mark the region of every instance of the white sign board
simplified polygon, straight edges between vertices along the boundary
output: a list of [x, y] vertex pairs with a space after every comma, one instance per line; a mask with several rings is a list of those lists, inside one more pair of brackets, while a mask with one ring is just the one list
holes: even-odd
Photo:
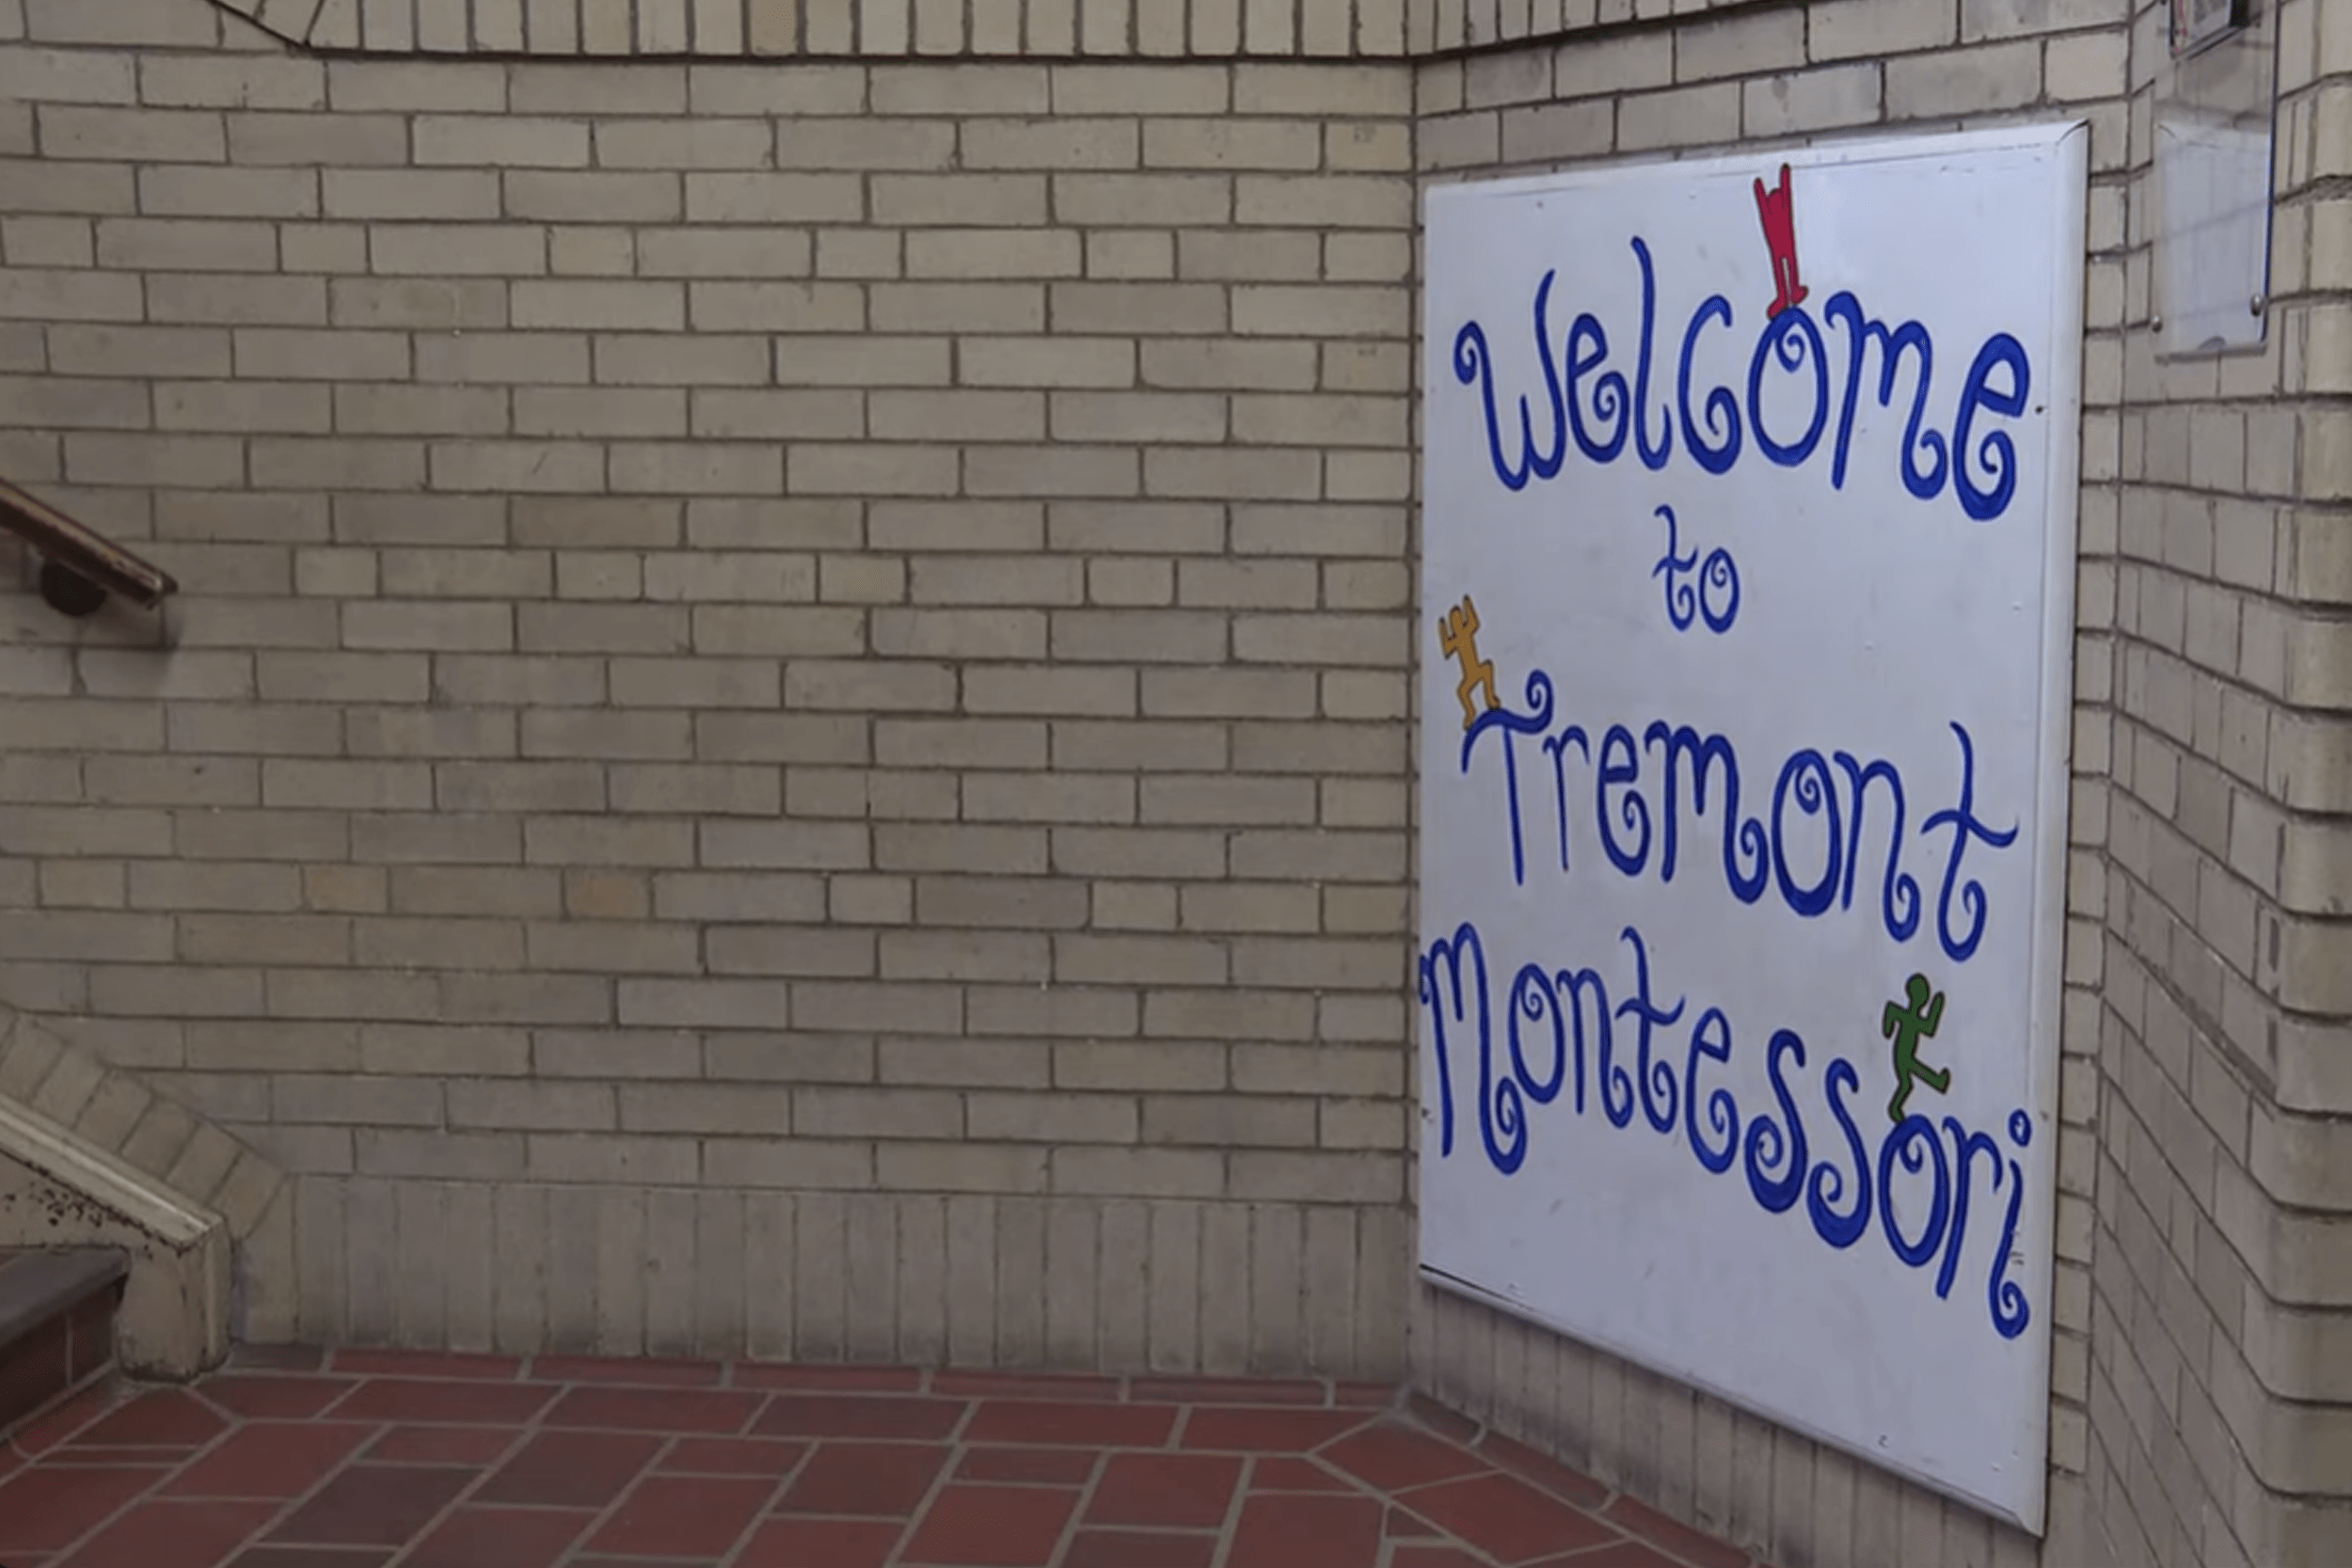
[[1420, 1026], [1422, 1053], [1422, 1266], [1438, 1280], [1671, 1375], [2039, 1531], [2043, 1513], [2086, 177], [2083, 131], [2034, 128], [1436, 188], [1427, 199]]

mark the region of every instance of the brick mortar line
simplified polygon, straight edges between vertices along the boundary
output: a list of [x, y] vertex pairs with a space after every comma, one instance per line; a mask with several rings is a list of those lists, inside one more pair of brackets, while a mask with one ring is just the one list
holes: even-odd
[[[1424, 18], [1435, 27], [1434, 0], [1415, 0], [1398, 7], [1405, 36], [1397, 49], [1367, 50], [1369, 22], [1363, 4], [1345, 4], [1345, 49], [1335, 54], [1311, 50], [1308, 19], [1316, 0], [1289, 0], [1286, 51], [1262, 53], [1249, 49], [1251, 8], [1238, 8], [1235, 20], [1241, 50], [1232, 55], [1146, 55], [1141, 45], [1142, 5], [1181, 3], [1177, 0], [1139, 0], [1120, 7], [1123, 27], [1120, 53], [1089, 50], [1091, 7], [1071, 4], [1069, 51], [978, 54], [970, 50], [971, 18], [968, 11], [958, 20], [965, 48], [941, 55], [922, 51], [915, 32], [920, 19], [912, 4], [906, 10], [907, 45], [903, 51], [866, 51], [866, 8], [851, 11], [850, 49], [842, 55], [810, 53], [806, 8], [795, 9], [791, 55], [762, 54], [755, 42], [748, 5], [734, 12], [742, 44], [730, 52], [700, 47], [701, 13], [693, 9], [681, 14], [688, 40], [683, 49], [642, 49], [646, 34], [643, 0], [629, 0], [626, 8], [628, 48], [610, 54], [590, 54], [581, 43], [566, 54], [531, 48], [538, 8], [525, 6], [515, 19], [524, 38], [523, 49], [492, 52], [473, 45], [481, 31], [479, 14], [466, 7], [466, 50], [426, 50], [417, 41], [418, 17], [414, 6], [403, 4], [410, 44], [401, 49], [318, 41], [332, 12], [331, 3], [314, 9], [298, 38], [262, 16], [275, 14], [264, 5], [249, 12], [223, 0], [213, 1], [239, 22], [282, 41], [289, 49], [323, 57], [347, 56], [431, 60], [494, 57], [626, 62], [681, 58], [755, 61], [805, 59], [1021, 60], [1057, 59], [1168, 61], [1217, 59], [1274, 59], [1435, 62], [1588, 39], [1600, 41], [1628, 34], [1674, 29], [1723, 16], [1805, 4], [1807, 0], [1718, 0], [1694, 11], [1611, 22], [1564, 23], [1473, 41], [1415, 46]], [[383, 12], [386, 0], [353, 0], [350, 21], [364, 38], [368, 17]], [[580, 31], [581, 6], [569, 6], [575, 36]], [[1184, 30], [1189, 44], [1192, 19], [1186, 7]], [[1472, 25], [1465, 9], [1464, 31]]]
[[[211, 1402], [195, 1387], [179, 1388], [176, 1385], [146, 1388], [125, 1384], [129, 1397], [46, 1451], [53, 1454], [70, 1446], [72, 1439], [151, 1393], [172, 1387], [221, 1417], [224, 1429], [201, 1445], [182, 1454], [149, 1485], [57, 1554], [59, 1561], [70, 1556], [75, 1547], [86, 1544], [146, 1504], [162, 1499], [164, 1488], [220, 1448], [247, 1424], [246, 1418]], [[377, 1426], [368, 1440], [356, 1446], [346, 1459], [319, 1477], [310, 1487], [290, 1498], [207, 1499], [255, 1504], [276, 1502], [280, 1506], [247, 1539], [262, 1537], [289, 1518], [348, 1466], [367, 1446], [389, 1430], [389, 1423]], [[324, 1414], [304, 1419], [306, 1424], [327, 1419]], [[138, 1449], [129, 1448], [119, 1451], [136, 1454]]]

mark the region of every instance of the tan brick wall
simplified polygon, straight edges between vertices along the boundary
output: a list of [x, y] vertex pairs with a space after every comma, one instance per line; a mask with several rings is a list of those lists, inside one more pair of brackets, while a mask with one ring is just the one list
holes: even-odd
[[[2216, 365], [2161, 365], [2151, 353], [2147, 105], [2160, 66], [2146, 43], [2134, 56], [2136, 196], [2122, 309], [2128, 323], [2112, 585], [2099, 585], [2115, 621], [2104, 736], [2109, 760], [2100, 1054], [2103, 1091], [2090, 1392], [2092, 1498], [2127, 1560], [2256, 1567], [2352, 1559], [2352, 1127], [2351, 928], [2346, 926], [2352, 705], [2344, 610], [2352, 600], [2352, 562], [2340, 544], [2352, 513], [2352, 7], [2342, 0], [2288, 0], [2278, 8], [2280, 97], [2268, 353]], [[2138, 15], [2140, 40], [2160, 37], [2153, 8]]]
[[[2347, 1164], [2352, 683], [2343, 676], [2352, 501], [2352, 0], [2280, 0], [2284, 87], [2272, 351], [2214, 371], [2160, 371], [2148, 353], [2148, 121], [2157, 8], [2121, 0], [972, 0], [376, 2], [153, 0], [0, 0], [0, 467], [152, 552], [188, 586], [162, 619], [63, 624], [15, 584], [0, 596], [0, 996], [51, 1019], [103, 1068], [17, 1046], [0, 1087], [119, 1118], [145, 1093], [294, 1176], [247, 1244], [253, 1328], [264, 1337], [1389, 1374], [1411, 1357], [1425, 1386], [1792, 1567], [2332, 1564], [2346, 1544]], [[1406, 1189], [1411, 180], [1842, 133], [2069, 115], [2093, 124], [2076, 750], [2048, 1546], [1621, 1364], [1414, 1286]], [[489, 53], [478, 61], [289, 54], [286, 37], [392, 55]], [[529, 54], [763, 56], [537, 62]]]
[[2163, 43], [2161, 5], [1837, 0], [1650, 26], [1420, 67], [1418, 161], [1426, 177], [1451, 178], [1880, 128], [2079, 117], [2092, 125], [2075, 742], [2052, 1410], [2052, 1533], [2043, 1544], [1624, 1363], [1423, 1288], [1415, 1323], [1416, 1378], [1441, 1398], [1791, 1565], [2095, 1564], [2275, 1568], [2352, 1560], [2352, 1086], [2344, 1021], [2352, 1012], [2344, 847], [2352, 768], [2343, 607], [2352, 603], [2351, 501], [2352, 279], [2352, 3], [2283, 0], [2279, 217], [2269, 352], [2216, 365], [2159, 370], [2149, 334], [2151, 96]]
[[[213, 0], [287, 42], [356, 53], [611, 57], [1231, 58], [1402, 59], [1629, 24], [1635, 20], [1783, 0]], [[56, 26], [88, 29], [102, 42], [121, 38], [123, 23], [58, 20]], [[108, 0], [109, 8], [175, 3], [171, 0]]]
[[145, 5], [152, 44], [62, 41], [90, 15], [33, 3], [33, 39], [0, 51], [0, 469], [151, 552], [184, 587], [159, 620], [121, 610], [77, 627], [40, 607], [10, 547], [0, 625], [0, 996], [81, 1020], [78, 1037], [295, 1174], [292, 1223], [255, 1243], [262, 1336], [1397, 1374], [1409, 1290], [1405, 1184], [1410, 74], [1400, 65], [422, 63], [289, 55], [198, 0]]

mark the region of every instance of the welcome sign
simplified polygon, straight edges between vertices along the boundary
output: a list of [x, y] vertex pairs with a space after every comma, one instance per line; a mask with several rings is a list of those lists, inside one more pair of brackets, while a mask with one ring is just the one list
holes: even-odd
[[2039, 1531], [2043, 1513], [2086, 170], [2082, 130], [2016, 130], [1439, 188], [1427, 197], [1422, 821], [1422, 1266], [1434, 1278], [1694, 1385]]

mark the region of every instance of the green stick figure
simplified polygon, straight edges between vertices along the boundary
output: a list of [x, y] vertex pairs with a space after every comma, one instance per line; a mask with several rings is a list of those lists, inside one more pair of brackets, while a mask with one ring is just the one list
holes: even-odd
[[1906, 982], [1907, 1008], [1894, 1000], [1885, 1005], [1883, 1021], [1883, 1035], [1893, 1042], [1893, 1060], [1898, 1087], [1889, 1105], [1890, 1117], [1899, 1124], [1915, 1083], [1924, 1084], [1939, 1095], [1949, 1087], [1949, 1069], [1938, 1069], [1919, 1063], [1916, 1053], [1920, 1040], [1935, 1036], [1946, 1002], [1923, 974], [1915, 974]]

